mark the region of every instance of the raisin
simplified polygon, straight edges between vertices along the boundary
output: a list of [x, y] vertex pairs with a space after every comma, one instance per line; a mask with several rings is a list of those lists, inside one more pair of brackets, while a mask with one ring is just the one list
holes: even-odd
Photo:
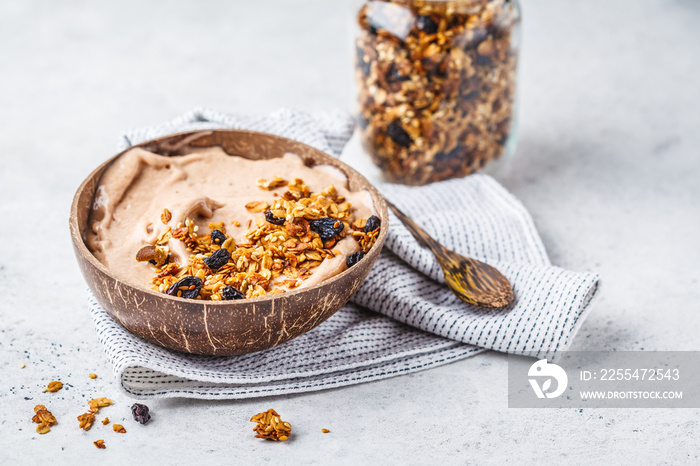
[[222, 296], [223, 300], [231, 300], [244, 299], [245, 295], [241, 291], [236, 288], [232, 286], [225, 286], [222, 291]]
[[457, 145], [454, 149], [446, 153], [440, 152], [435, 155], [435, 162], [448, 162], [452, 160], [459, 159], [463, 158], [462, 154], [464, 150], [461, 146]]
[[284, 225], [286, 219], [282, 217], [276, 217], [272, 211], [271, 210], [267, 210], [266, 212], [265, 210], [265, 218], [269, 223], [277, 225]]
[[344, 228], [344, 224], [340, 221], [332, 218], [328, 217], [309, 221], [310, 229], [318, 234], [323, 241], [327, 241], [342, 232]]
[[406, 76], [400, 74], [399, 70], [397, 68], [393, 62], [390, 67], [385, 76], [386, 80], [391, 83], [392, 82], [400, 82], [410, 80], [410, 76], [406, 75]]
[[132, 405], [131, 409], [134, 419], [138, 422], [143, 425], [147, 424], [151, 420], [151, 416], [149, 412], [149, 408], [145, 405], [136, 403]]
[[425, 15], [421, 15], [416, 18], [415, 24], [417, 29], [426, 33], [427, 34], [434, 34], [438, 32], [438, 25], [431, 16]]
[[349, 268], [353, 266], [359, 262], [365, 255], [364, 251], [361, 250], [354, 253], [347, 257], [346, 262], [347, 267]]
[[[188, 299], [193, 299], [197, 297], [203, 284], [200, 278], [192, 276], [187, 276], [170, 286], [166, 292], [166, 294], [173, 296], [178, 296], [178, 291], [181, 291], [180, 297]], [[184, 290], [180, 290], [181, 287], [187, 287]]]
[[379, 218], [377, 216], [373, 215], [367, 219], [366, 224], [364, 228], [364, 232], [367, 233], [372, 232], [376, 230], [380, 227], [381, 222]]
[[398, 145], [407, 148], [411, 145], [412, 141], [411, 137], [401, 125], [401, 123], [397, 120], [393, 120], [387, 127], [387, 135]]
[[210, 235], [211, 237], [211, 242], [212, 244], [221, 245], [225, 242], [227, 238], [225, 234], [221, 231], [217, 229], [213, 230], [212, 230]]
[[204, 263], [212, 270], [216, 270], [227, 264], [229, 260], [230, 256], [230, 252], [225, 248], [221, 248], [213, 253], [212, 255], [204, 259]]

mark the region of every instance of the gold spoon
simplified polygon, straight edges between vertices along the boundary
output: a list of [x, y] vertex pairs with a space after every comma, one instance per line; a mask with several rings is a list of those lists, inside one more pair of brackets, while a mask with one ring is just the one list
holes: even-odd
[[448, 286], [454, 294], [466, 302], [480, 307], [499, 308], [506, 306], [514, 300], [514, 294], [512, 288], [508, 280], [495, 268], [483, 262], [462, 256], [440, 244], [429, 235], [410, 218], [401, 212], [398, 208], [388, 201], [385, 202], [421, 245], [431, 250], [436, 257], [442, 268]]

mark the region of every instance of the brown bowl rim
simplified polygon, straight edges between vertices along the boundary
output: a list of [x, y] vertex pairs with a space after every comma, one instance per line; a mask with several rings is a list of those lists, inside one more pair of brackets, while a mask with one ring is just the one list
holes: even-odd
[[[361, 266], [364, 261], [372, 267], [381, 251], [388, 229], [389, 218], [387, 204], [380, 192], [366, 177], [340, 159], [310, 145], [299, 141], [270, 133], [248, 130], [221, 128], [215, 129], [192, 130], [174, 133], [145, 141], [131, 146], [106, 160], [88, 174], [76, 190], [71, 205], [69, 223], [71, 234], [71, 238], [78, 252], [94, 266], [114, 280], [139, 291], [147, 293], [155, 297], [178, 302], [196, 303], [205, 306], [234, 306], [252, 303], [271, 301], [304, 293], [327, 286], [338, 280], [351, 269], [347, 268], [340, 273], [311, 287], [292, 290], [281, 294], [269, 295], [241, 300], [225, 301], [207, 301], [177, 297], [154, 291], [144, 285], [139, 285], [118, 277], [99, 261], [86, 246], [84, 236], [85, 232], [79, 231], [78, 218], [78, 201], [81, 193], [86, 189], [86, 185], [94, 178], [97, 172], [105, 170], [126, 152], [134, 148], [156, 143], [162, 140], [200, 133], [225, 132], [242, 133], [261, 136], [302, 145], [330, 159], [330, 163], [318, 163], [318, 165], [330, 165], [340, 169], [349, 180], [348, 171], [352, 172], [368, 185], [365, 189], [370, 192], [375, 210], [380, 215], [381, 223], [381, 230], [374, 245], [362, 261], [356, 265]], [[228, 155], [237, 155], [246, 158], [244, 154], [230, 154], [222, 146], [213, 145], [208, 147], [221, 147]], [[92, 206], [95, 194], [93, 191], [90, 204]], [[99, 178], [96, 182], [95, 191], [99, 185]]]

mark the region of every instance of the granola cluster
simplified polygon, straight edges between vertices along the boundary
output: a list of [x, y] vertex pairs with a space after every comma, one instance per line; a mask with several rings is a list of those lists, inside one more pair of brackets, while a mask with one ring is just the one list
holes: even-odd
[[[210, 234], [199, 234], [199, 228], [190, 218], [173, 229], [168, 225], [157, 239], [156, 244], [145, 246], [135, 254], [137, 261], [148, 261], [155, 265], [155, 276], [152, 281], [154, 290], [179, 297], [217, 301], [250, 298], [280, 293], [298, 287], [324, 260], [341, 254], [334, 246], [346, 236], [353, 236], [362, 249], [345, 260], [348, 268], [360, 260], [376, 241], [380, 230], [380, 219], [374, 215], [367, 219], [354, 219], [349, 202], [331, 185], [321, 192], [312, 193], [300, 178], [287, 182], [279, 176], [269, 180], [258, 180], [258, 187], [266, 191], [286, 186], [287, 190], [269, 204], [265, 201], [253, 201], [245, 205], [247, 211], [262, 214], [248, 223], [244, 243], [236, 244], [234, 238], [227, 235], [225, 223], [209, 223]], [[168, 242], [172, 239], [182, 241], [191, 253], [185, 266], [171, 261]], [[170, 217], [166, 208], [162, 219]], [[239, 226], [235, 219], [232, 224]]]
[[[109, 406], [112, 404], [113, 400], [104, 397], [89, 400], [88, 404], [90, 408], [89, 411], [76, 417], [79, 422], [79, 427], [86, 431], [90, 430], [95, 420], [95, 416], [101, 408]], [[107, 424], [104, 421], [103, 424]]]
[[269, 409], [265, 412], [256, 414], [249, 421], [258, 423], [253, 430], [256, 432], [255, 438], [260, 438], [277, 441], [286, 441], [291, 434], [292, 427], [289, 422], [282, 421], [279, 414], [273, 409]]
[[32, 421], [39, 424], [36, 429], [37, 433], [42, 435], [48, 433], [52, 425], [56, 424], [57, 421], [53, 414], [43, 405], [38, 404], [34, 408], [35, 415], [33, 416]]
[[502, 155], [510, 133], [514, 110], [519, 14], [516, 4], [509, 0], [378, 0], [367, 2], [359, 12], [360, 34], [356, 43], [356, 79], [358, 83], [361, 138], [365, 148], [390, 180], [407, 184], [421, 184], [469, 174]]

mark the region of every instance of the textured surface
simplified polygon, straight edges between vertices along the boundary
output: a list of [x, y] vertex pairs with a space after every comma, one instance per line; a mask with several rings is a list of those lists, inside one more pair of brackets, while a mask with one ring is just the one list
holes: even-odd
[[[79, 458], [121, 465], [138, 450], [145, 460], [185, 463], [207, 458], [230, 461], [254, 458], [291, 463], [357, 463], [357, 459], [415, 463], [441, 457], [446, 464], [548, 462], [698, 463], [699, 410], [509, 410], [506, 406], [506, 357], [491, 352], [435, 369], [393, 379], [313, 394], [238, 402], [166, 400], [149, 403], [155, 420], [144, 428], [130, 419], [130, 400], [118, 396], [86, 311], [84, 285], [71, 250], [67, 224], [69, 202], [80, 181], [114, 150], [117, 135], [125, 128], [158, 123], [197, 105], [244, 112], [262, 112], [286, 105], [313, 108], [347, 105], [350, 99], [349, 9], [332, 2], [294, 0], [263, 7], [252, 2], [121, 2], [91, 10], [82, 2], [0, 2], [0, 174], [0, 410], [0, 464], [34, 464], [46, 457], [67, 465]], [[598, 270], [603, 278], [599, 301], [573, 344], [578, 349], [700, 350], [698, 215], [700, 122], [697, 77], [700, 73], [700, 9], [695, 1], [642, 1], [549, 2], [525, 0], [520, 97], [520, 143], [509, 170], [498, 178], [521, 199], [534, 217], [553, 263], [571, 270]], [[249, 417], [272, 406], [294, 426], [294, 441], [269, 445], [254, 438]], [[127, 434], [117, 434], [99, 424], [86, 434], [78, 430], [75, 416], [85, 411], [89, 397], [114, 395], [116, 404], [102, 412], [127, 428]], [[38, 437], [30, 420], [35, 403], [46, 403], [59, 422], [48, 435]], [[345, 155], [367, 174], [374, 172], [355, 146]], [[41, 394], [41, 386], [57, 377], [67, 385], [55, 394]], [[104, 437], [107, 450], [97, 450], [91, 442]], [[91, 381], [89, 371], [101, 376]]]

